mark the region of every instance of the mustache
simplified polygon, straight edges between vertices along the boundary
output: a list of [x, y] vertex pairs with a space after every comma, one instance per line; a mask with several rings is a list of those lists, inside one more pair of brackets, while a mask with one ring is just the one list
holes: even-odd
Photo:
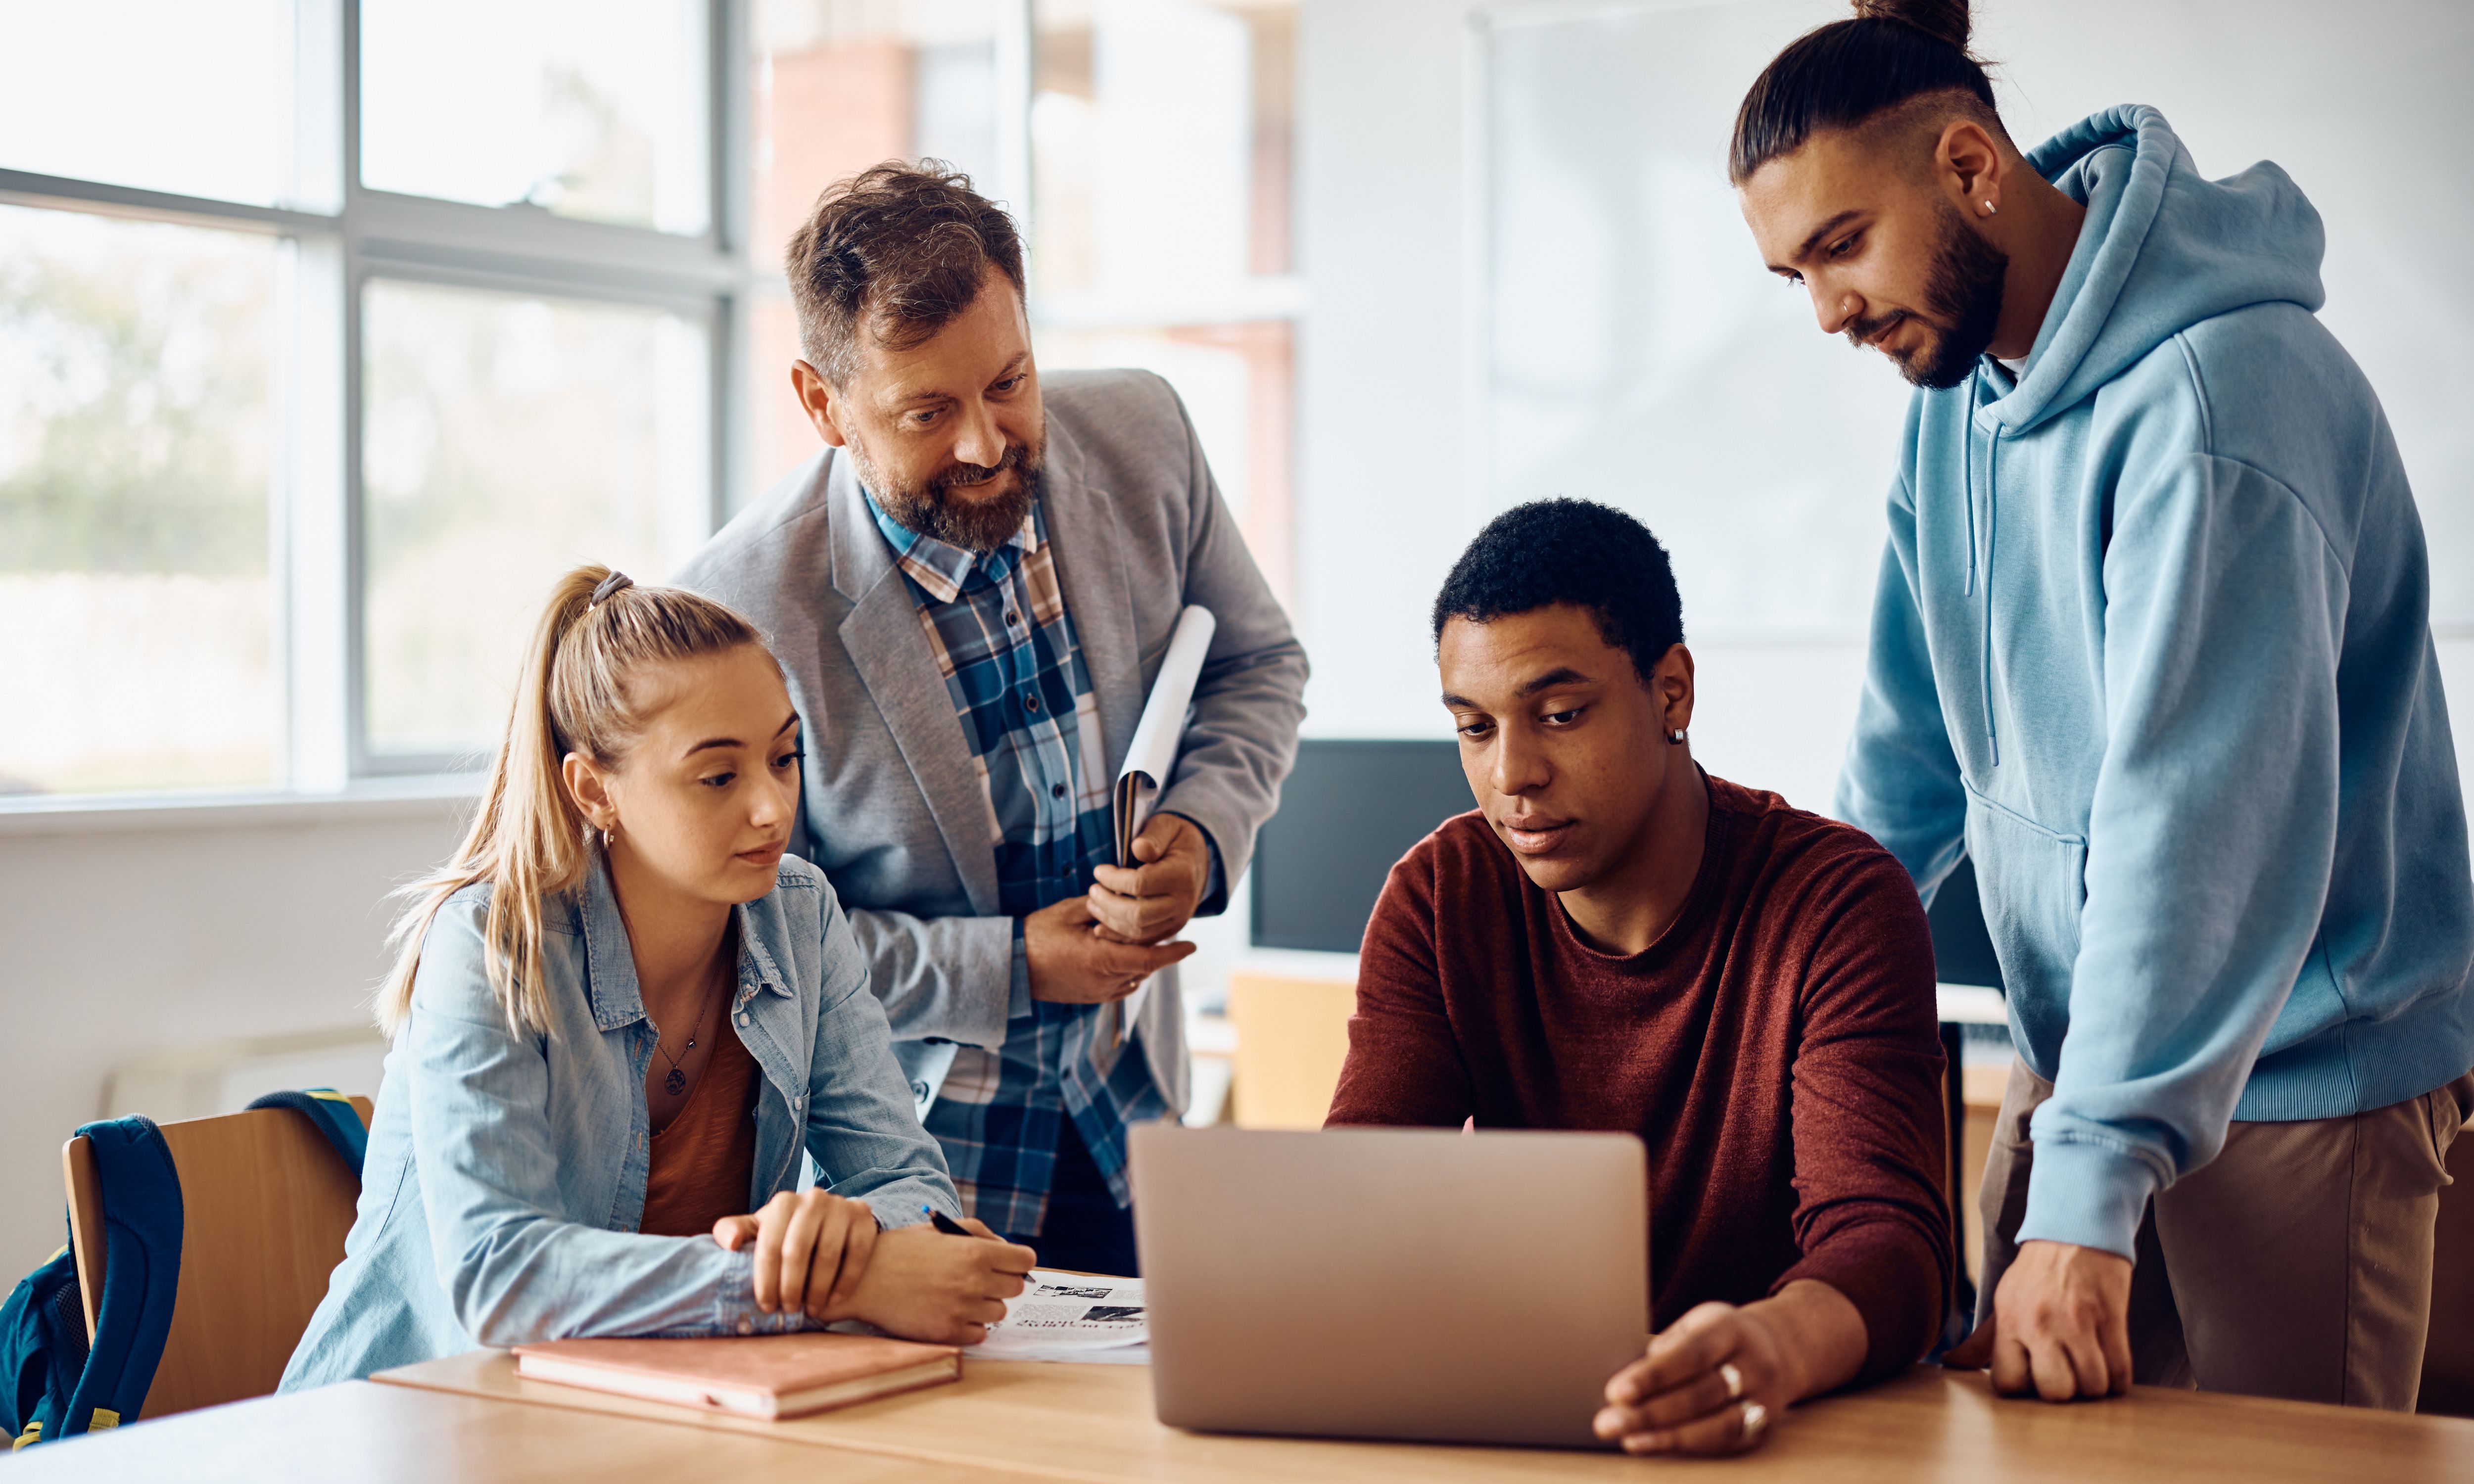
[[985, 466], [958, 462], [936, 475], [930, 483], [931, 493], [940, 495], [947, 491], [976, 488], [995, 480], [1007, 470], [1025, 468], [1030, 465], [1031, 455], [1028, 446], [1020, 443], [1009, 443], [996, 465]]
[[1860, 350], [1868, 347], [1873, 339], [1912, 317], [1907, 310], [1894, 310], [1887, 314], [1876, 317], [1859, 319], [1850, 323], [1842, 332], [1852, 347]]

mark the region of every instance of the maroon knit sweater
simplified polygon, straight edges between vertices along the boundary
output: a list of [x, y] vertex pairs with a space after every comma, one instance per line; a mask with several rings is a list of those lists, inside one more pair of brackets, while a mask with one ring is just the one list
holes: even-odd
[[1862, 832], [1711, 777], [1705, 859], [1678, 917], [1644, 953], [1609, 956], [1581, 943], [1557, 898], [1534, 886], [1478, 812], [1449, 820], [1395, 866], [1365, 936], [1350, 1042], [1329, 1123], [1564, 1129], [1633, 1131], [1647, 1144], [1652, 1321], [1661, 1330], [1698, 1302], [1748, 1303], [1807, 1277], [1830, 1283], [1852, 1301], [1869, 1327], [1865, 1379], [1912, 1364], [1938, 1334], [1953, 1248], [1941, 1187], [1946, 1150], [1930, 936], [1915, 890], [1896, 860]]

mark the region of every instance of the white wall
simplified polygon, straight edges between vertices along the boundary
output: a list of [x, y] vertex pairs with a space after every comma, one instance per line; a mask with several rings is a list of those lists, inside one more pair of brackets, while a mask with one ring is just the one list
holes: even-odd
[[137, 1057], [201, 1042], [366, 1023], [368, 996], [383, 966], [384, 896], [406, 876], [437, 863], [453, 847], [466, 803], [429, 800], [0, 818], [0, 1019], [9, 1052], [0, 1089], [0, 1284], [12, 1283], [64, 1240], [61, 1147], [77, 1124], [107, 1113], [149, 1111], [100, 1107], [109, 1071]]
[[[1300, 356], [1298, 620], [1314, 663], [1306, 730], [1315, 736], [1449, 736], [1433, 668], [1426, 611], [1446, 571], [1492, 505], [1472, 491], [1467, 469], [1480, 445], [1471, 433], [1479, 339], [1469, 303], [1474, 273], [1472, 176], [1467, 139], [1469, 5], [1460, 0], [1307, 0], [1301, 37], [1300, 252], [1312, 300]], [[1712, 771], [1822, 808], [1854, 715], [1861, 650], [1853, 637], [1837, 643], [1693, 641], [1701, 686], [1694, 753]]]

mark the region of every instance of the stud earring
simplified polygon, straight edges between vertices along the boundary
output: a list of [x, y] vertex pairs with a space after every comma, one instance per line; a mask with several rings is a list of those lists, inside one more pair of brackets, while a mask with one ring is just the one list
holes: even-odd
[[1982, 203], [1982, 213], [1988, 216], [1998, 215], [1997, 208], [1992, 201], [1988, 200]]
[[1686, 730], [1678, 728], [1672, 730], [1667, 735], [1667, 739], [1670, 745], [1683, 745], [1686, 738]]

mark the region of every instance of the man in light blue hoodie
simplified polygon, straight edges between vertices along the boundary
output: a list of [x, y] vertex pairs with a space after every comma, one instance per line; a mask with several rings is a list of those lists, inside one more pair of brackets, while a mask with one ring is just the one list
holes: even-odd
[[1807, 287], [1823, 329], [1883, 350], [1916, 385], [1895, 485], [1864, 694], [1836, 809], [1891, 849], [1928, 894], [1964, 854], [1974, 861], [2021, 1051], [1986, 1175], [1979, 1328], [1954, 1358], [1991, 1364], [1999, 1389], [2058, 1400], [2121, 1393], [2132, 1379], [2411, 1410], [2428, 1325], [2435, 1220], [2447, 1146], [2474, 1103], [2474, 885], [2450, 728], [2430, 634], [2424, 537], [2396, 446], [2367, 380], [2317, 320], [2321, 224], [2296, 186], [2271, 163], [2210, 182], [2153, 108], [2103, 111], [2022, 156], [1967, 46], [1966, 0], [1857, 0], [1857, 15], [1793, 42], [1758, 80], [1738, 118], [1731, 167], [1754, 237], [1773, 270]]

